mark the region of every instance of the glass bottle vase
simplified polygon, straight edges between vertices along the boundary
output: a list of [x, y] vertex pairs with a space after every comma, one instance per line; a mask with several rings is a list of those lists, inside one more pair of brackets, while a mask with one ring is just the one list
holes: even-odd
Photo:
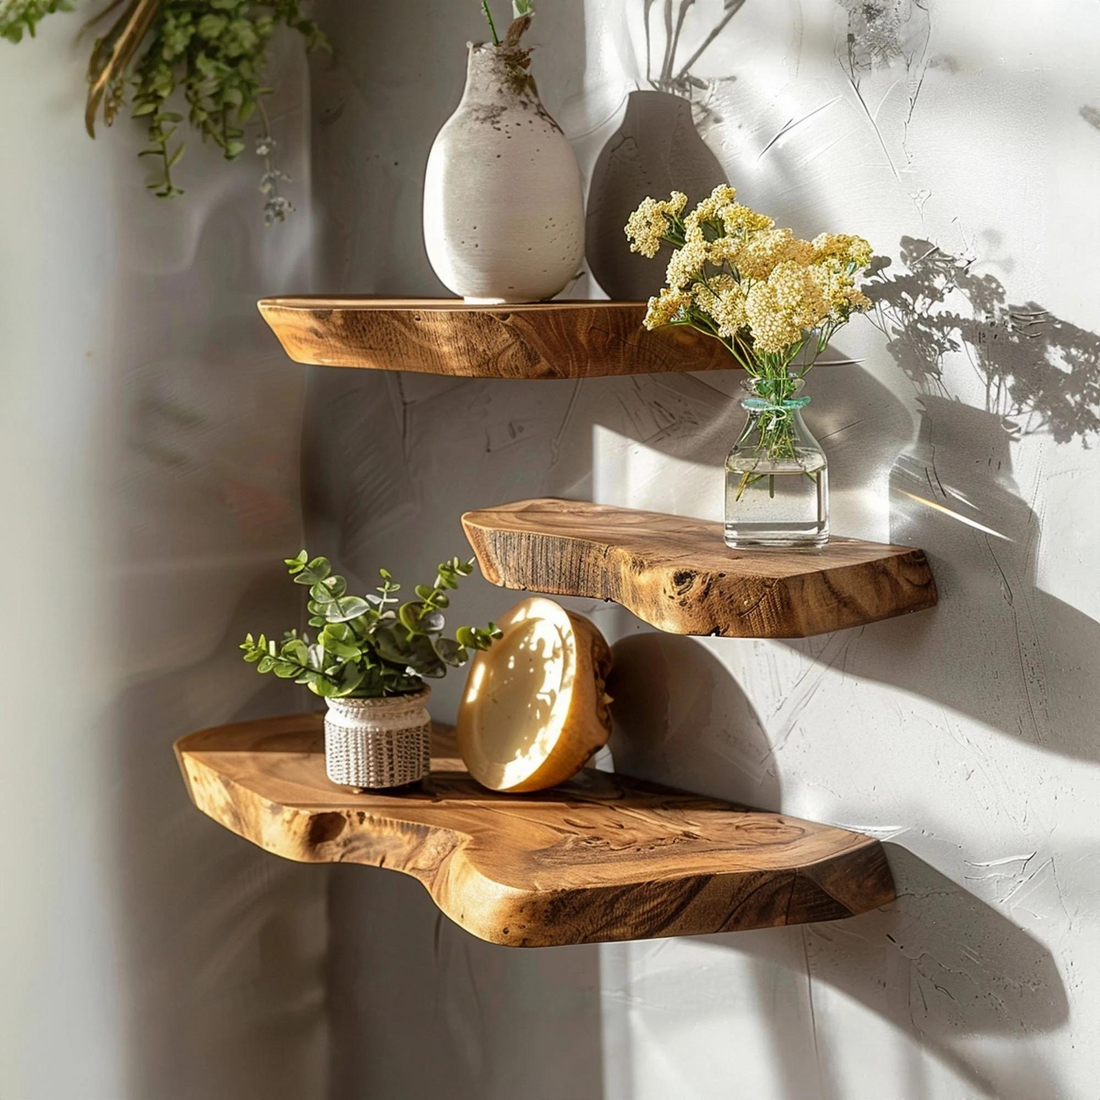
[[811, 399], [798, 394], [802, 381], [789, 376], [781, 379], [756, 378], [745, 384], [752, 394], [741, 401], [747, 415], [745, 425], [727, 458], [725, 469], [725, 514], [724, 537], [728, 547], [738, 549], [763, 547], [818, 548], [828, 542], [828, 472], [826, 455], [803, 421], [802, 411]]

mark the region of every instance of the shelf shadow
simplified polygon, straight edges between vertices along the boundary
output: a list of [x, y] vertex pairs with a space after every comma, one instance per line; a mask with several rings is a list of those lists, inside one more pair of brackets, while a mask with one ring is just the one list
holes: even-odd
[[[889, 842], [884, 844], [898, 889], [897, 901], [882, 909], [840, 922], [773, 931], [701, 937], [708, 942], [765, 962], [757, 974], [761, 1012], [775, 1011], [776, 1050], [812, 1049], [804, 1034], [782, 1036], [791, 1027], [774, 1006], [772, 969], [777, 965], [808, 972], [810, 987], [823, 982], [877, 1014], [961, 1078], [983, 1098], [1064, 1096], [1056, 1072], [1028, 1040], [1061, 1027], [1069, 1016], [1066, 990], [1052, 955], [1039, 941], [905, 848]], [[929, 1095], [920, 1077], [910, 1082], [891, 1082], [899, 1094], [913, 1100]], [[968, 1042], [976, 1033], [1021, 1041], [978, 1048]], [[803, 938], [798, 950], [790, 950], [789, 935]]]
[[611, 648], [616, 662], [608, 684], [614, 728], [610, 743], [617, 772], [764, 810], [779, 810], [780, 787], [770, 747], [760, 720], [742, 689], [722, 663], [701, 643], [689, 637], [643, 632], [621, 639]]
[[[882, 1017], [969, 1085], [973, 1095], [991, 1098], [1061, 1095], [1060, 1084], [1041, 1055], [1024, 1040], [1061, 1027], [1069, 1016], [1066, 990], [1051, 951], [1004, 915], [898, 843], [884, 842], [899, 896], [889, 907], [839, 922], [698, 938], [757, 960], [755, 965], [735, 970], [737, 983], [756, 982], [755, 996], [738, 995], [761, 1007], [785, 1095], [806, 1095], [828, 1068], [791, 1057], [791, 1051], [816, 1049], [819, 1037], [807, 1035], [807, 1026], [823, 1030], [822, 1045], [829, 1042], [828, 1026], [776, 997], [776, 967], [809, 973], [810, 987], [823, 982]], [[624, 688], [612, 708], [615, 724], [612, 746], [617, 770], [778, 812], [783, 810], [782, 783], [759, 718], [738, 683], [704, 643], [689, 638], [644, 632], [615, 643], [616, 670], [608, 691]], [[975, 1047], [966, 1040], [977, 1033], [1022, 1040], [1010, 1046]], [[927, 1095], [922, 1076], [894, 1083], [909, 1100]], [[936, 836], [937, 830], [925, 820], [926, 830]]]

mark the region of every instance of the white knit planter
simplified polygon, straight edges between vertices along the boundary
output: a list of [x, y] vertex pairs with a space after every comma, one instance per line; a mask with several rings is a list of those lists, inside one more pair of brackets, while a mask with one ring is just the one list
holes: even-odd
[[425, 686], [419, 691], [405, 695], [376, 698], [351, 698], [327, 699], [328, 709], [325, 720], [326, 773], [334, 783], [361, 788], [387, 788], [414, 782], [429, 774], [431, 720], [425, 705], [431, 690]]
[[584, 218], [581, 177], [572, 149], [554, 119], [545, 111], [528, 70], [519, 64], [527, 52], [489, 44], [470, 44], [466, 88], [458, 108], [437, 135], [428, 159], [424, 192], [424, 234], [428, 257], [439, 278], [449, 289], [471, 302], [490, 304], [542, 301], [558, 294], [579, 271], [584, 248]]

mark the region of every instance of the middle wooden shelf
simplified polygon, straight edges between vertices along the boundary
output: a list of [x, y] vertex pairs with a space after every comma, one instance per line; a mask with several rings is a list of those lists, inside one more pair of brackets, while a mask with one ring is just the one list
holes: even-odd
[[496, 585], [541, 593], [602, 599], [617, 602], [654, 627], [669, 633], [734, 637], [796, 638], [846, 628], [932, 607], [937, 599], [935, 584], [924, 553], [916, 548], [834, 537], [821, 550], [731, 550], [723, 543], [722, 524], [678, 516], [577, 501], [534, 499], [466, 513], [461, 521], [485, 577]]

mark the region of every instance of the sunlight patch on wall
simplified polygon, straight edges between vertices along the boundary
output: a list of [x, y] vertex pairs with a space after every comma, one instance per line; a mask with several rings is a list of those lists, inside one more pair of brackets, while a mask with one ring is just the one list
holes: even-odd
[[723, 514], [723, 485], [721, 469], [700, 462], [674, 457], [598, 424], [592, 427], [593, 479], [593, 498], [595, 502], [666, 512], [720, 522]]

